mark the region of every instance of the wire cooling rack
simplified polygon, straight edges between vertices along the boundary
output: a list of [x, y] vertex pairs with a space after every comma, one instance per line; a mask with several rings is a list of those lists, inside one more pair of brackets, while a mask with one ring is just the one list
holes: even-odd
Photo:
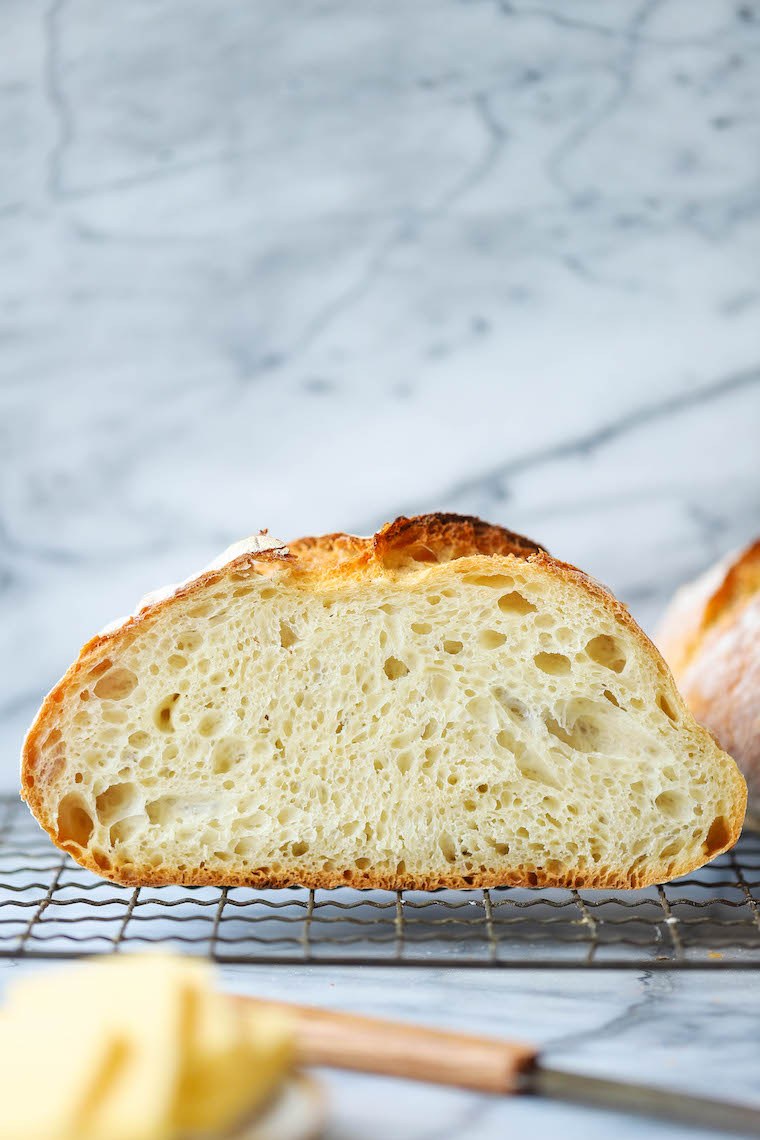
[[735, 849], [701, 870], [665, 886], [625, 892], [506, 888], [436, 892], [282, 889], [120, 888], [85, 871], [55, 848], [20, 801], [0, 797], [0, 957], [58, 959], [158, 946], [233, 963], [302, 963], [438, 966], [487, 966], [760, 967], [760, 835], [744, 835]]

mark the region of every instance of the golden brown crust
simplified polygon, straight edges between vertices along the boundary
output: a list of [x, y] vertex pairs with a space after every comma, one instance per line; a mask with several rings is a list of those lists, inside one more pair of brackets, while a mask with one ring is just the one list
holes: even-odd
[[425, 571], [419, 563], [461, 561], [461, 574], [482, 570], [482, 557], [489, 557], [488, 572], [508, 572], [514, 558], [524, 559], [546, 573], [573, 583], [611, 611], [639, 640], [666, 680], [671, 674], [654, 645], [605, 586], [573, 566], [554, 559], [532, 540], [469, 516], [442, 514], [397, 519], [370, 538], [339, 534], [295, 540], [287, 549], [245, 553], [179, 586], [173, 594], [145, 606], [119, 626], [88, 641], [79, 657], [45, 700], [25, 740], [22, 755], [21, 795], [55, 843], [70, 852], [82, 866], [115, 882], [155, 886], [172, 884], [279, 888], [304, 882], [321, 889], [342, 886], [382, 889], [484, 888], [502, 886], [580, 887], [587, 889], [641, 887], [683, 874], [734, 845], [741, 830], [746, 799], [745, 784], [736, 768], [732, 815], [701, 862], [687, 857], [637, 868], [577, 868], [562, 875], [539, 868], [509, 865], [462, 877], [453, 870], [443, 875], [401, 875], [381, 870], [359, 872], [355, 867], [328, 871], [306, 866], [286, 875], [257, 871], [212, 870], [204, 867], [188, 870], [102, 866], [57, 834], [55, 821], [47, 818], [42, 788], [55, 764], [65, 762], [58, 726], [60, 705], [93, 669], [110, 668], [110, 652], [114, 657], [136, 637], [141, 627], [180, 599], [194, 598], [225, 578], [243, 580], [252, 573], [291, 573], [303, 588], [320, 589], [381, 574], [394, 576], [410, 568]]
[[526, 537], [474, 517], [455, 514], [429, 514], [410, 518], [402, 516], [387, 524], [372, 538], [371, 543], [375, 556], [389, 570], [427, 562], [439, 563], [476, 555], [513, 555], [524, 559], [544, 549]]
[[759, 539], [738, 553], [725, 559], [701, 578], [678, 592], [665, 616], [658, 635], [658, 643], [673, 669], [680, 689], [696, 719], [715, 735], [721, 746], [735, 759], [747, 778], [749, 794], [749, 824], [760, 825], [760, 543]]
[[397, 569], [427, 563], [441, 563], [476, 554], [510, 554], [525, 558], [544, 549], [530, 539], [504, 528], [485, 522], [474, 516], [438, 513], [409, 518], [404, 516], [384, 525], [375, 535], [364, 537], [341, 533], [301, 538], [289, 543], [290, 552], [308, 569], [325, 570], [362, 556], [372, 556], [387, 569]]
[[[134, 866], [103, 868], [85, 853], [73, 855], [81, 866], [102, 878], [124, 886], [156, 887], [173, 885], [263, 889], [282, 889], [295, 886], [306, 886], [313, 889], [333, 889], [344, 886], [356, 889], [430, 891], [440, 889], [494, 889], [502, 887], [532, 887], [568, 889], [639, 889], [676, 878], [694, 869], [694, 862], [687, 860], [662, 861], [639, 869], [595, 867], [591, 870], [578, 869], [561, 876], [538, 867], [524, 867], [506, 863], [502, 867], [463, 876], [454, 871], [441, 875], [399, 875], [389, 870], [360, 872], [353, 866], [328, 872], [305, 865], [286, 875], [252, 871], [243, 873], [205, 869], [186, 870], [163, 868], [159, 871], [147, 867], [138, 871]], [[734, 843], [734, 838], [731, 843], [705, 854], [704, 862], [715, 857]], [[46, 829], [55, 843], [56, 836]]]
[[345, 533], [335, 533], [322, 536], [309, 536], [295, 540], [289, 544], [290, 553], [298, 560], [302, 567], [312, 569], [324, 569], [329, 566], [353, 559], [367, 549], [369, 540]]

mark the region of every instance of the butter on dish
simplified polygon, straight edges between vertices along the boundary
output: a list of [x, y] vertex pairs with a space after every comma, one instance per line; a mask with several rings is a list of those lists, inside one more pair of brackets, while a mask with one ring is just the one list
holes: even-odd
[[289, 1021], [280, 1015], [252, 1009], [242, 1002], [214, 990], [211, 966], [167, 956], [140, 956], [107, 960], [40, 977], [25, 977], [12, 986], [0, 1019], [0, 1140], [177, 1140], [228, 1137], [276, 1137], [310, 1134], [255, 1130], [258, 1117], [280, 1101], [290, 1081], [295, 1046]]

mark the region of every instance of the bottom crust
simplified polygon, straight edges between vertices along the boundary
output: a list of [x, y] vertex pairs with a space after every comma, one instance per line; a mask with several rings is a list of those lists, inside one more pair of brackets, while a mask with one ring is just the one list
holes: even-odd
[[363, 872], [353, 868], [329, 871], [301, 868], [276, 873], [248, 870], [220, 872], [206, 868], [184, 869], [141, 869], [134, 866], [103, 868], [78, 853], [77, 860], [94, 874], [118, 884], [134, 887], [185, 886], [208, 886], [222, 888], [282, 889], [293, 887], [308, 889], [333, 889], [344, 886], [360, 890], [429, 891], [444, 889], [547, 888], [572, 889], [638, 889], [669, 881], [701, 866], [733, 846], [733, 841], [703, 858], [652, 864], [630, 872], [618, 868], [570, 869], [560, 875], [541, 868], [518, 868], [507, 866], [473, 874], [445, 873], [426, 873]]

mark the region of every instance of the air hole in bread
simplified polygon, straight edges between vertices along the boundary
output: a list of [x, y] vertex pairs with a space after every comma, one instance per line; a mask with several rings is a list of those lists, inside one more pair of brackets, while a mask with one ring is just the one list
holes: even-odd
[[394, 657], [389, 657], [385, 662], [383, 667], [386, 677], [390, 680], [396, 680], [408, 674], [410, 670], [404, 662]]
[[569, 659], [563, 654], [548, 652], [543, 652], [533, 656], [534, 664], [543, 672], [549, 675], [567, 675], [571, 669], [571, 664]]
[[127, 711], [121, 708], [104, 708], [101, 713], [102, 719], [104, 723], [115, 724], [125, 724], [129, 718]]
[[659, 858], [671, 858], [679, 854], [683, 849], [686, 843], [685, 837], [681, 837], [672, 840], [660, 849], [659, 854]]
[[491, 650], [501, 647], [506, 641], [506, 635], [498, 631], [491, 629], [480, 630], [478, 637], [479, 644], [482, 648]]
[[438, 559], [436, 553], [428, 547], [422, 544], [418, 544], [409, 548], [407, 552], [408, 558], [414, 562], [423, 563], [437, 563]]
[[433, 746], [429, 746], [425, 751], [425, 759], [422, 765], [423, 771], [430, 771], [439, 760], [442, 754], [442, 749], [440, 745], [435, 745]]
[[528, 719], [528, 711], [524, 703], [505, 691], [501, 686], [495, 686], [491, 691], [493, 695], [502, 707], [514, 721], [521, 722]]
[[412, 631], [418, 634], [426, 634], [431, 633], [432, 627], [429, 623], [423, 622], [413, 622], [411, 626]]
[[463, 642], [456, 640], [445, 639], [443, 643], [444, 652], [451, 654], [458, 654], [463, 649]]
[[415, 544], [407, 549], [406, 554], [412, 561], [423, 563], [436, 563], [438, 560], [436, 553], [429, 547], [423, 544]]
[[211, 760], [212, 770], [218, 774], [225, 774], [238, 764], [242, 763], [246, 756], [246, 749], [244, 741], [231, 738], [223, 738], [215, 744], [211, 754]]
[[436, 674], [432, 677], [431, 686], [432, 694], [438, 701], [442, 701], [447, 695], [449, 691], [451, 683], [447, 676], [440, 674]]
[[550, 715], [545, 717], [545, 724], [548, 732], [563, 743], [575, 750], [584, 753], [602, 751], [610, 734], [601, 732], [605, 722], [600, 710], [595, 706], [594, 702], [581, 699], [570, 703], [563, 712], [563, 724]]
[[58, 842], [63, 844], [73, 843], [84, 850], [88, 845], [94, 829], [94, 822], [87, 807], [80, 797], [74, 793], [70, 793], [61, 800], [58, 811]]
[[659, 692], [656, 703], [661, 710], [671, 721], [676, 722], [678, 721], [678, 714], [671, 703], [665, 693]]
[[145, 823], [145, 817], [141, 814], [135, 814], [119, 820], [110, 827], [109, 834], [110, 841], [112, 846], [118, 843], [128, 842], [136, 836], [142, 829]]
[[512, 591], [499, 598], [498, 604], [499, 608], [503, 613], [523, 615], [528, 613], [537, 611], [537, 607], [521, 594], [517, 591]]
[[673, 819], [683, 819], [689, 814], [690, 808], [690, 801], [686, 796], [675, 790], [668, 789], [660, 793], [655, 800], [656, 805], [663, 815]]
[[298, 640], [297, 636], [290, 625], [284, 621], [280, 621], [280, 626], [279, 630], [280, 638], [280, 643], [283, 648], [289, 648], [295, 644]]
[[111, 785], [96, 797], [96, 813], [101, 823], [106, 825], [130, 813], [126, 810], [141, 799], [140, 793], [136, 785], [130, 782]]
[[455, 862], [457, 858], [457, 850], [452, 838], [448, 833], [444, 832], [439, 836], [439, 847], [446, 861], [451, 864]]
[[94, 694], [100, 698], [119, 701], [124, 699], [137, 687], [137, 676], [130, 670], [125, 668], [117, 667], [100, 677], [93, 689]]
[[536, 754], [528, 752], [523, 756], [516, 759], [516, 765], [519, 771], [526, 779], [552, 787], [559, 787], [558, 782], [548, 763]]
[[509, 589], [515, 585], [513, 578], [507, 575], [496, 574], [484, 575], [475, 574], [465, 576], [464, 581], [470, 584], [485, 586], [494, 589]]
[[595, 637], [586, 644], [586, 652], [590, 658], [598, 664], [618, 674], [622, 672], [625, 667], [627, 658], [625, 652], [617, 639], [609, 635], [603, 634]]
[[175, 643], [176, 649], [182, 653], [191, 653], [197, 650], [203, 644], [203, 639], [199, 632], [192, 630], [188, 630], [179, 635]]
[[150, 823], [154, 825], [164, 826], [170, 822], [175, 815], [178, 801], [176, 797], [172, 796], [163, 796], [146, 804], [146, 812]]
[[731, 836], [731, 828], [726, 817], [721, 815], [714, 819], [709, 829], [704, 845], [705, 854], [709, 857], [716, 854], [721, 850], [730, 842]]
[[172, 733], [175, 729], [173, 722], [173, 715], [175, 706], [180, 697], [180, 693], [176, 692], [166, 697], [159, 703], [154, 712], [154, 722], [156, 726], [161, 732], [168, 733]]
[[211, 738], [217, 735], [224, 721], [224, 717], [217, 713], [212, 712], [203, 716], [199, 722], [198, 727], [199, 735], [205, 738]]
[[94, 861], [101, 871], [107, 872], [111, 869], [112, 865], [111, 861], [106, 854], [97, 848], [91, 848], [91, 854]]
[[178, 654], [171, 654], [168, 659], [168, 663], [171, 668], [179, 670], [184, 669], [188, 664], [188, 659], [184, 655]]
[[241, 856], [251, 856], [255, 854], [258, 844], [256, 840], [250, 837], [245, 837], [237, 842], [234, 848], [234, 853]]

